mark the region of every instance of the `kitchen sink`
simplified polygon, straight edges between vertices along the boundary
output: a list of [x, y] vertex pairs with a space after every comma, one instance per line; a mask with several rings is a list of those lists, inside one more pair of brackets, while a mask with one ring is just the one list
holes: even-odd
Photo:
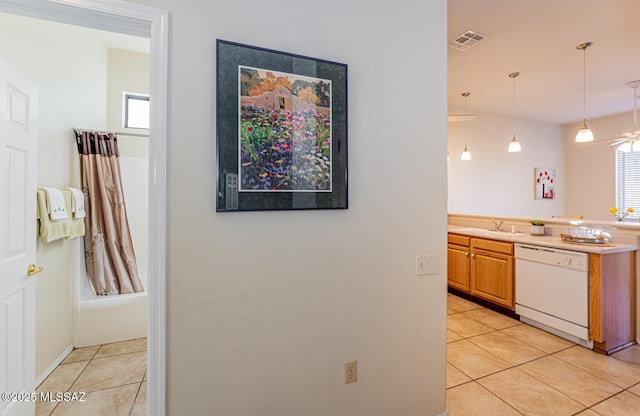
[[508, 231], [487, 230], [483, 230], [483, 232], [487, 234], [492, 236], [505, 237], [511, 237], [529, 235], [526, 233], [517, 233], [519, 232], [512, 233]]
[[529, 235], [526, 233], [518, 233], [520, 232], [512, 233], [509, 231], [504, 231], [490, 230], [479, 228], [459, 228], [457, 229], [453, 229], [450, 231], [454, 232], [459, 231], [457, 232], [468, 233], [479, 236], [494, 237], [505, 238], [521, 236]]

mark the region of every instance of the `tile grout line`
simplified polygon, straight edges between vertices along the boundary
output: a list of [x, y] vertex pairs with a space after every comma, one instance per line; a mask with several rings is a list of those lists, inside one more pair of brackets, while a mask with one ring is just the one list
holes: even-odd
[[[571, 345], [564, 347], [552, 352], [547, 352], [525, 342], [520, 341], [525, 345], [542, 353], [544, 355], [517, 364], [513, 364], [497, 355], [495, 353], [472, 341], [471, 339], [485, 335], [499, 333], [507, 329], [522, 325], [521, 321], [514, 325], [498, 329], [475, 317], [465, 314], [482, 308], [483, 307], [462, 311], [454, 311], [454, 313], [448, 313], [447, 316], [463, 314], [468, 318], [493, 329], [490, 331], [469, 336], [465, 336], [447, 327], [447, 329], [461, 338], [446, 343], [447, 347], [451, 344], [465, 340], [489, 354], [499, 359], [508, 363], [510, 367], [474, 378], [448, 360], [447, 363], [469, 379], [461, 383], [449, 387], [445, 390], [449, 390], [472, 383], [474, 383], [493, 395], [520, 414], [523, 414], [488, 388], [478, 382], [490, 376], [516, 368], [522, 367], [533, 362], [550, 357], [557, 359], [577, 370], [586, 372], [592, 376], [601, 379], [600, 375], [588, 368], [581, 367], [559, 356], [560, 353], [575, 348], [579, 348], [579, 345]], [[590, 410], [599, 415], [601, 415], [592, 408], [625, 392], [628, 392], [635, 397], [640, 397], [639, 395], [630, 390], [636, 386], [640, 386], [640, 381], [626, 387], [618, 386], [621, 390], [615, 393], [610, 394], [596, 403], [589, 405], [584, 404], [574, 398], [544, 381], [520, 368], [519, 370], [563, 396], [577, 403], [584, 408], [575, 414], [577, 415], [587, 410]], [[629, 364], [636, 364], [633, 361]]]
[[473, 382], [474, 382], [480, 387], [488, 392], [506, 405], [511, 408], [519, 414], [525, 416], [525, 414], [523, 413], [508, 402], [506, 401], [494, 392], [483, 385], [474, 380]]
[[[147, 352], [147, 349], [135, 351], [121, 352], [116, 354], [95, 358], [105, 345], [115, 344], [114, 342], [109, 344], [101, 344], [98, 349], [94, 352], [88, 360], [82, 360], [59, 364], [56, 369], [62, 366], [86, 362], [84, 366], [77, 376], [73, 380], [66, 389], [65, 392], [69, 392], [72, 393], [72, 389], [79, 379], [85, 372], [92, 362], [106, 358], [116, 357], [134, 353]], [[88, 393], [95, 393], [95, 392], [108, 390], [114, 388], [137, 384], [138, 387], [128, 414], [131, 415], [146, 375], [147, 370], [146, 369], [140, 381], [113, 386], [103, 389], [93, 391]], [[61, 403], [57, 403], [49, 412], [46, 416], [52, 416], [59, 404]], [[44, 384], [51, 375], [49, 375], [40, 385]], [[69, 355], [74, 351], [72, 350]]]
[[[134, 398], [133, 402], [129, 411], [129, 416], [131, 416], [132, 413], [135, 406], [142, 387], [142, 384], [144, 381], [141, 381], [138, 387], [138, 389]], [[144, 376], [143, 375], [143, 380], [144, 380]]]

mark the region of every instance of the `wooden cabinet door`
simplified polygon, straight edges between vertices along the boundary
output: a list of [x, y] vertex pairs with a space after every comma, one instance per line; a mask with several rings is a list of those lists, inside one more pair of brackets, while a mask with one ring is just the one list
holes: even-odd
[[452, 287], [468, 293], [470, 288], [469, 281], [469, 247], [460, 246], [448, 244], [448, 284]]
[[470, 291], [471, 294], [485, 299], [515, 311], [514, 298], [513, 256], [479, 250], [471, 250]]

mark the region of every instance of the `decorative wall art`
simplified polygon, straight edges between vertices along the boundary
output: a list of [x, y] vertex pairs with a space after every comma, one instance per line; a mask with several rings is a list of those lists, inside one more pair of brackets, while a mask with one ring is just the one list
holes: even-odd
[[555, 169], [543, 168], [534, 168], [534, 185], [535, 199], [555, 199]]
[[217, 53], [217, 211], [287, 210], [292, 209], [347, 209], [347, 65], [225, 41], [217, 40]]

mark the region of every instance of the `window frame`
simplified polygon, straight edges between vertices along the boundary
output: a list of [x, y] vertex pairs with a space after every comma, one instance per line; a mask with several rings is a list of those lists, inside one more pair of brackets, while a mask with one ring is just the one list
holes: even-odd
[[640, 151], [634, 151], [624, 152], [616, 149], [615, 154], [615, 205], [621, 212], [625, 212], [629, 208], [633, 208], [636, 212], [627, 214], [627, 219], [640, 219]]
[[147, 127], [129, 126], [129, 120], [130, 110], [129, 108], [130, 100], [146, 101], [149, 105], [150, 109], [150, 95], [145, 93], [129, 92], [123, 90], [123, 102], [122, 109], [123, 107], [122, 124], [123, 128], [128, 129], [142, 130], [149, 131], [150, 119], [147, 123]]

